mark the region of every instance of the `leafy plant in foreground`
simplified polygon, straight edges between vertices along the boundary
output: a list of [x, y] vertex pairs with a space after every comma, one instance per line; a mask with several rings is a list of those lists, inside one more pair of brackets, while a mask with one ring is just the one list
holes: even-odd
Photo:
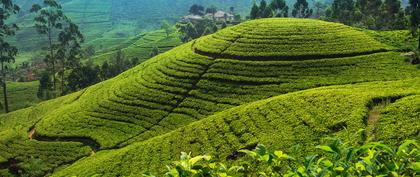
[[[174, 162], [172, 166], [168, 166], [168, 171], [164, 176], [173, 177], [187, 177], [191, 176], [198, 177], [210, 176], [225, 177], [233, 176], [237, 177], [246, 176], [262, 176], [311, 177], [338, 176], [415, 176], [420, 174], [420, 154], [419, 147], [416, 141], [412, 140], [407, 140], [398, 147], [394, 148], [378, 142], [371, 143], [359, 146], [349, 146], [338, 139], [333, 139], [328, 144], [317, 146], [320, 151], [319, 153], [307, 156], [302, 159], [289, 156], [282, 151], [273, 151], [268, 149], [263, 145], [258, 145], [255, 150], [239, 150], [246, 156], [230, 165], [220, 162], [214, 161], [211, 156], [206, 155], [193, 157], [189, 154], [183, 152], [181, 156], [181, 160]], [[149, 174], [145, 174], [145, 176], [154, 176]]]

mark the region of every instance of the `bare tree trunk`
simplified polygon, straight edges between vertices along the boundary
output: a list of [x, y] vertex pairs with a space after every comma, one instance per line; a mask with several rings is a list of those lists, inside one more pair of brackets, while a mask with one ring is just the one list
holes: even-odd
[[420, 33], [418, 34], [419, 38], [418, 44], [418, 48], [420, 51]]
[[4, 109], [5, 113], [8, 113], [9, 111], [8, 105], [7, 90], [6, 75], [4, 69], [4, 64], [5, 63], [1, 62], [2, 76], [2, 85], [3, 89], [4, 105]]
[[64, 63], [62, 63], [61, 74], [61, 88], [60, 89], [61, 93], [59, 94], [64, 95]]
[[55, 92], [56, 88], [56, 84], [55, 69], [55, 61], [53, 49], [52, 42], [51, 30], [48, 30], [48, 35], [50, 50], [50, 60], [52, 61], [50, 61], [52, 65], [52, 69], [53, 83], [53, 89]]

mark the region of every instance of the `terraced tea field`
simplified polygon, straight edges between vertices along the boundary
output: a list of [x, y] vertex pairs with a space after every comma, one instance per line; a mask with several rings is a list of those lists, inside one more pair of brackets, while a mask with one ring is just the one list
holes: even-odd
[[133, 58], [135, 57], [139, 58], [140, 63], [150, 58], [150, 54], [153, 48], [156, 47], [158, 48], [160, 53], [162, 53], [182, 44], [177, 33], [173, 33], [168, 36], [166, 34], [162, 29], [154, 31], [143, 33], [139, 35], [131, 40], [116, 46], [107, 49], [99, 52], [91, 59], [95, 63], [100, 64], [111, 59], [115, 56], [118, 50], [121, 50], [125, 57], [129, 58]]
[[[140, 176], [144, 172], [149, 171], [159, 174], [166, 164], [175, 159], [181, 151], [215, 155], [219, 159], [224, 160], [234, 151], [258, 143], [263, 143], [278, 149], [285, 149], [300, 142], [307, 151], [328, 135], [346, 138], [348, 134], [370, 126], [375, 126], [373, 133], [378, 140], [394, 143], [406, 138], [419, 139], [419, 125], [406, 123], [418, 120], [420, 97], [420, 71], [416, 66], [409, 64], [396, 48], [379, 42], [364, 32], [339, 24], [307, 19], [286, 19], [265, 19], [245, 22], [183, 45], [155, 57], [116, 77], [65, 97], [49, 101], [33, 107], [0, 117], [0, 159], [4, 159], [1, 167], [7, 167], [12, 160], [27, 161], [31, 155], [42, 160], [46, 165], [45, 170], [56, 170], [53, 176], [91, 176], [96, 174], [102, 176]], [[368, 124], [370, 109], [384, 102], [388, 103], [380, 112], [380, 118], [375, 125]]]
[[[10, 111], [13, 111], [28, 107], [38, 103], [41, 101], [37, 96], [37, 93], [39, 84], [38, 80], [33, 82], [9, 82], [7, 86], [9, 102], [9, 107]], [[0, 100], [3, 100], [3, 94], [0, 95]], [[3, 106], [1, 106], [1, 110], [0, 112], [3, 113]]]

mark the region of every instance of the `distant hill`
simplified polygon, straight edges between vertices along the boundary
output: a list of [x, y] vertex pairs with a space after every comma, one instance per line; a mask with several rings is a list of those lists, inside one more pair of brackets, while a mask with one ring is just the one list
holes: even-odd
[[[182, 16], [187, 14], [190, 6], [195, 3], [201, 4], [207, 6], [213, 5], [219, 8], [227, 11], [231, 6], [235, 7], [236, 11], [242, 14], [246, 14], [251, 5], [251, 0], [154, 0], [64, 0], [60, 1], [64, 9], [66, 14], [75, 22], [80, 26], [87, 39], [86, 45], [93, 45], [98, 50], [126, 41], [128, 39], [148, 30], [159, 28], [161, 20], [167, 20], [173, 23], [179, 20]], [[29, 51], [38, 50], [44, 46], [44, 38], [38, 36], [32, 26], [32, 17], [28, 12], [32, 4], [36, 2], [39, 4], [40, 0], [16, 0], [16, 3], [22, 7], [22, 11], [16, 21], [20, 23], [21, 28], [16, 37], [18, 47], [24, 51]]]
[[[234, 151], [259, 142], [281, 149], [300, 143], [309, 149], [324, 137], [333, 136], [345, 138], [361, 129], [368, 129], [366, 138], [395, 143], [406, 138], [419, 138], [418, 125], [410, 123], [416, 120], [419, 110], [420, 69], [406, 61], [397, 48], [380, 42], [360, 30], [340, 24], [308, 19], [279, 18], [249, 21], [187, 43], [155, 57], [116, 77], [70, 95], [45, 102], [29, 108], [0, 116], [0, 177], [14, 161], [29, 163], [33, 157], [41, 160], [45, 171], [55, 171], [54, 176], [141, 176], [142, 172], [150, 171], [158, 174], [165, 164], [177, 158], [181, 150], [214, 155], [218, 159], [223, 160]], [[382, 117], [376, 121], [368, 121], [373, 113]]]

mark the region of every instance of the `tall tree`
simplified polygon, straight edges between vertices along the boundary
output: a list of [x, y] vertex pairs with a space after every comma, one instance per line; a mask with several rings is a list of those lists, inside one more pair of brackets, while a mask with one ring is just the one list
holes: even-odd
[[48, 53], [45, 58], [46, 62], [50, 65], [51, 69], [51, 74], [53, 78], [53, 90], [56, 90], [56, 76], [55, 78], [56, 71], [56, 67], [57, 59], [56, 55], [57, 47], [56, 41], [54, 36], [57, 32], [57, 30], [61, 30], [63, 26], [63, 22], [67, 21], [67, 17], [64, 14], [61, 5], [54, 0], [43, 0], [43, 6], [36, 4], [33, 5], [30, 11], [37, 14], [34, 19], [36, 28], [39, 34], [46, 35], [48, 40], [49, 55]]
[[289, 7], [287, 5], [285, 0], [272, 0], [272, 2], [270, 4], [270, 8], [271, 8], [273, 12], [275, 17], [288, 17], [288, 13]]
[[206, 8], [205, 14], [206, 13], [208, 13], [213, 15], [217, 12], [217, 8], [214, 6], [213, 6]]
[[204, 15], [204, 10], [205, 10], [203, 6], [195, 4], [193, 4], [190, 8], [189, 13], [195, 15]]
[[259, 11], [258, 16], [261, 18], [268, 18], [273, 16], [273, 12], [271, 8], [268, 6], [266, 1], [265, 0], [261, 0], [259, 7]]
[[331, 8], [332, 11], [330, 15], [332, 20], [335, 21], [341, 22], [345, 24], [350, 25], [353, 23], [354, 19], [355, 8], [355, 4], [353, 0], [334, 0], [332, 5]]
[[150, 53], [150, 56], [151, 58], [158, 55], [160, 53], [159, 48], [155, 46], [156, 47], [153, 47]]
[[361, 13], [362, 15], [361, 21], [363, 25], [369, 28], [374, 29], [378, 29], [378, 26], [381, 25], [379, 20], [377, 19], [380, 17], [381, 13], [382, 0], [357, 0], [356, 5], [356, 6]]
[[82, 54], [81, 43], [85, 42], [84, 41], [84, 38], [77, 25], [71, 22], [69, 22], [69, 24], [60, 32], [58, 40], [59, 41], [57, 55], [59, 63], [60, 69], [59, 74], [61, 78], [61, 82], [60, 87], [61, 95], [63, 95], [65, 90], [64, 88], [65, 86], [65, 77], [64, 77], [66, 68], [67, 69], [71, 69], [76, 67], [79, 66], [79, 58], [80, 58]]
[[317, 11], [313, 13], [315, 13], [314, 16], [315, 18], [319, 18], [324, 15], [325, 15], [326, 7], [327, 9], [327, 4], [322, 0], [314, 0], [314, 10]]
[[420, 0], [410, 0], [409, 3], [409, 7], [407, 8], [410, 15], [410, 19], [411, 31], [413, 35], [413, 36], [418, 35], [419, 41], [418, 48], [420, 51], [420, 35], [418, 34], [418, 30], [420, 23]]
[[18, 52], [17, 48], [8, 43], [6, 40], [7, 37], [15, 35], [16, 30], [18, 29], [17, 25], [13, 23], [11, 24], [7, 24], [7, 21], [10, 16], [18, 13], [20, 9], [16, 4], [14, 4], [12, 0], [2, 0], [0, 3], [0, 52], [1, 74], [2, 78], [1, 80], [1, 84], [3, 88], [4, 106], [4, 110], [7, 114], [9, 112], [7, 92], [6, 71], [6, 64], [9, 63], [14, 62], [14, 58]]
[[308, 2], [305, 0], [297, 0], [295, 4], [293, 9], [292, 14], [293, 17], [302, 18], [308, 18], [312, 15], [313, 11], [309, 6]]
[[380, 20], [379, 22], [381, 26], [380, 27], [381, 29], [385, 29], [389, 30], [390, 29], [403, 29], [406, 27], [406, 23], [405, 14], [402, 8], [400, 0], [385, 0], [382, 5], [381, 10], [381, 14], [378, 19]]
[[251, 9], [250, 15], [250, 19], [257, 19], [259, 16], [259, 8], [257, 4], [255, 2], [255, 0]]

